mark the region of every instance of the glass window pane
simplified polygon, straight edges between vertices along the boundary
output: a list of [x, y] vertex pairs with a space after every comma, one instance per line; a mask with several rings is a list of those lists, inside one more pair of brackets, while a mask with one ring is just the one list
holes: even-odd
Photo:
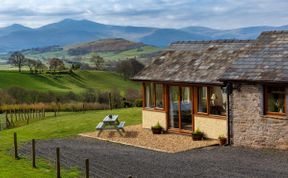
[[272, 112], [285, 113], [285, 88], [283, 87], [267, 87], [267, 96], [268, 108], [268, 112]]
[[156, 89], [156, 107], [159, 108], [163, 108], [163, 85], [161, 84], [157, 84], [155, 85]]
[[179, 92], [179, 87], [174, 86], [170, 86], [169, 90], [170, 94], [169, 93], [170, 103], [170, 122], [169, 120], [170, 127], [175, 128], [179, 128], [179, 103], [178, 98], [180, 93]]
[[146, 105], [144, 106], [150, 108], [153, 107], [153, 84], [151, 83], [145, 83], [145, 103]]
[[198, 90], [198, 112], [208, 113], [207, 112], [207, 87], [199, 87]]
[[181, 125], [182, 129], [188, 130], [192, 130], [192, 106], [190, 88], [188, 87], [181, 87]]
[[217, 87], [215, 86], [210, 88], [210, 114], [217, 115], [226, 115], [226, 100], [227, 98], [225, 93], [223, 91], [222, 93], [221, 87]]

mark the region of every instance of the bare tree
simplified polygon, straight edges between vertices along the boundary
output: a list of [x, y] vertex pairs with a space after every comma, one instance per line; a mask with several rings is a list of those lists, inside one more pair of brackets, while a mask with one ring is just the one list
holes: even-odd
[[9, 63], [18, 67], [18, 71], [21, 72], [22, 65], [23, 67], [25, 64], [25, 60], [26, 60], [24, 55], [22, 53], [18, 52], [15, 52], [11, 54], [9, 58]]
[[102, 57], [95, 54], [93, 54], [90, 60], [92, 62], [95, 64], [96, 70], [102, 70], [104, 67], [104, 62], [105, 62], [103, 58]]
[[25, 62], [25, 64], [29, 67], [30, 73], [33, 73], [33, 67], [35, 69], [37, 62], [36, 60], [28, 59], [26, 59]]
[[47, 69], [47, 66], [46, 65], [41, 62], [43, 61], [37, 60], [36, 62], [35, 69], [35, 73], [39, 71], [39, 72], [43, 72], [43, 70]]
[[51, 59], [50, 59], [48, 63], [49, 63], [49, 68], [51, 71], [52, 69], [55, 74], [56, 70], [63, 70], [65, 67], [64, 62], [61, 60], [57, 58], [53, 58]]

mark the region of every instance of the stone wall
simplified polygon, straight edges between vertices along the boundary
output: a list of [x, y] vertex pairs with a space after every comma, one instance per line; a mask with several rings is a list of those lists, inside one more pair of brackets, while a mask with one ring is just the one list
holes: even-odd
[[[234, 89], [232, 96], [233, 126], [232, 125], [233, 133], [233, 141], [234, 145], [239, 146], [247, 146], [260, 148], [261, 147], [271, 148], [288, 149], [288, 116], [282, 118], [278, 118], [264, 115], [263, 92], [263, 87], [260, 85], [250, 85], [242, 84], [239, 91]], [[286, 98], [288, 98], [288, 89], [286, 89]], [[287, 109], [287, 102], [286, 107]]]

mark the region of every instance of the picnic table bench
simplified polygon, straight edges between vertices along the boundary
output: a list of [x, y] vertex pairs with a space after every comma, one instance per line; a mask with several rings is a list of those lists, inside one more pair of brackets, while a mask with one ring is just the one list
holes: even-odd
[[120, 117], [117, 115], [110, 115], [106, 116], [96, 127], [96, 130], [99, 130], [98, 135], [99, 136], [103, 130], [117, 130], [118, 133], [122, 136], [121, 130], [123, 132], [125, 132], [124, 127], [125, 125], [125, 121], [123, 121], [119, 122], [118, 118]]

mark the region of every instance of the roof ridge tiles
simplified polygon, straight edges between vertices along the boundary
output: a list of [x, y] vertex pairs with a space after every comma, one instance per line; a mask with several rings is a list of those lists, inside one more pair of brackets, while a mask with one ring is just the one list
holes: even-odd
[[176, 41], [171, 43], [170, 45], [181, 44], [202, 44], [217, 43], [248, 43], [257, 41], [255, 40], [248, 40], [232, 39], [221, 39], [217, 40], [194, 40], [180, 41]]

